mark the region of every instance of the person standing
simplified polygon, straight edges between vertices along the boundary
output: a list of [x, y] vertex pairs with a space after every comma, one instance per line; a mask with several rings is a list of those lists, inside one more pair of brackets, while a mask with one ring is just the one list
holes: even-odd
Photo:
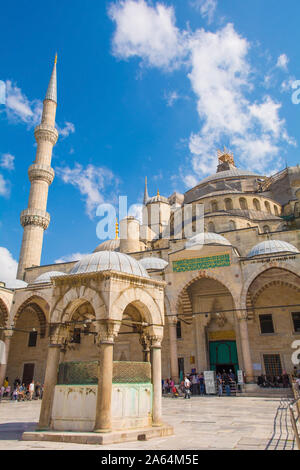
[[199, 376], [199, 384], [200, 392], [200, 396], [204, 396], [205, 392], [205, 389], [204, 376], [202, 372]]
[[190, 399], [191, 392], [190, 390], [191, 384], [190, 380], [186, 377], [185, 376], [184, 385], [185, 390], [185, 394], [184, 398], [186, 399], [186, 398]]
[[35, 388], [34, 381], [33, 379], [29, 386], [29, 399], [32, 400]]
[[217, 378], [218, 394], [218, 395], [220, 398], [223, 394], [223, 382], [222, 377], [220, 373], [218, 373]]
[[231, 391], [230, 386], [231, 380], [228, 374], [225, 373], [223, 377], [224, 383], [225, 385], [226, 395], [229, 396], [231, 395]]

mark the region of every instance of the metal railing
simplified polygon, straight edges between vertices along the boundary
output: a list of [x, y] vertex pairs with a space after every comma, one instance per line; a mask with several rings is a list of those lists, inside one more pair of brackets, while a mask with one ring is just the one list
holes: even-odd
[[293, 401], [289, 404], [289, 408], [290, 416], [292, 427], [294, 433], [295, 439], [298, 449], [299, 451], [300, 449], [300, 436], [298, 426], [300, 415], [300, 397], [299, 388], [296, 383], [297, 382], [292, 381], [292, 388], [294, 396], [294, 401]]

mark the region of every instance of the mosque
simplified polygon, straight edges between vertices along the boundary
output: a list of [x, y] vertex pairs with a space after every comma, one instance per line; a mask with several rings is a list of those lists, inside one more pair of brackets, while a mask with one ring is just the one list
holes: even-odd
[[[91, 248], [91, 254], [77, 261], [40, 266], [44, 232], [50, 223], [50, 215], [46, 212], [49, 187], [54, 180], [54, 171], [51, 166], [52, 150], [58, 138], [55, 122], [57, 104], [56, 59], [43, 105], [41, 124], [36, 127], [34, 133], [37, 144], [36, 158], [28, 171], [30, 186], [28, 208], [22, 211], [20, 219], [24, 230], [16, 282], [0, 283], [0, 338], [5, 346], [1, 359], [0, 382], [7, 376], [11, 382], [17, 377], [28, 384], [32, 380], [54, 386], [60, 362], [103, 360], [103, 365], [109, 368], [110, 361], [154, 361], [155, 386], [159, 389], [162, 378], [172, 377], [177, 381], [184, 372], [214, 370], [243, 370], [247, 384], [253, 384], [259, 374], [279, 375], [284, 371], [293, 372], [292, 342], [300, 337], [300, 166], [288, 167], [268, 177], [235, 167], [234, 156], [225, 149], [219, 152], [216, 173], [201, 180], [184, 194], [174, 193], [169, 197], [158, 194], [150, 198], [145, 183], [143, 222], [129, 216], [120, 222], [120, 236]], [[193, 213], [190, 222], [193, 229], [196, 225], [195, 207], [200, 203], [204, 209], [204, 230], [186, 239], [183, 227], [175, 222], [188, 205]]]

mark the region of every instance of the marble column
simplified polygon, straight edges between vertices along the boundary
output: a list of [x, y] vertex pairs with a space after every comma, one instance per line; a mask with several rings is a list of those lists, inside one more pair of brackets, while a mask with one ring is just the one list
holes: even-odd
[[161, 426], [162, 424], [161, 420], [162, 408], [162, 386], [161, 363], [161, 337], [151, 337], [151, 372], [153, 388], [153, 398], [152, 421], [152, 426]]
[[177, 333], [176, 329], [177, 323], [178, 320], [176, 316], [169, 316], [168, 319], [169, 328], [170, 348], [170, 358], [171, 372], [171, 376], [175, 383], [179, 383], [178, 357], [177, 344]]
[[42, 402], [38, 427], [39, 430], [49, 429], [51, 424], [51, 420], [52, 406], [53, 404], [55, 387], [57, 383], [57, 379], [59, 362], [60, 358], [61, 346], [60, 342], [49, 344], [48, 352], [44, 385], [43, 397]]
[[249, 383], [253, 382], [254, 378], [251, 356], [249, 338], [247, 320], [246, 318], [243, 314], [239, 319], [239, 327], [240, 331], [241, 345], [243, 356], [244, 369], [246, 377], [246, 382]]
[[13, 334], [13, 330], [4, 330], [4, 336], [2, 340], [3, 340], [5, 346], [5, 350], [4, 363], [0, 364], [0, 388], [3, 384], [4, 380], [6, 376], [8, 361], [9, 352], [11, 340]]
[[113, 371], [113, 352], [114, 340], [117, 334], [116, 328], [120, 327], [112, 322], [106, 322], [99, 326], [100, 356], [99, 360], [98, 387], [97, 395], [96, 414], [94, 432], [100, 432], [105, 433], [110, 432], [112, 427], [111, 418], [112, 387]]

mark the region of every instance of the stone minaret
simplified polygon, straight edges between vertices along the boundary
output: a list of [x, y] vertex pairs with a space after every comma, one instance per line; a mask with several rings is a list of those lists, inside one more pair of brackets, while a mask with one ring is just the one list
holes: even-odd
[[43, 110], [41, 124], [36, 127], [34, 131], [35, 138], [37, 142], [37, 149], [35, 162], [29, 168], [28, 173], [31, 184], [29, 197], [28, 208], [21, 212], [20, 221], [24, 229], [17, 276], [18, 279], [23, 279], [25, 268], [40, 265], [41, 254], [42, 250], [44, 231], [48, 227], [50, 220], [50, 215], [46, 212], [48, 193], [48, 189], [54, 178], [54, 171], [51, 167], [52, 150], [58, 139], [58, 133], [55, 127], [55, 121], [57, 102], [57, 87], [56, 68], [57, 56], [56, 56], [52, 73], [47, 92], [43, 104]]

